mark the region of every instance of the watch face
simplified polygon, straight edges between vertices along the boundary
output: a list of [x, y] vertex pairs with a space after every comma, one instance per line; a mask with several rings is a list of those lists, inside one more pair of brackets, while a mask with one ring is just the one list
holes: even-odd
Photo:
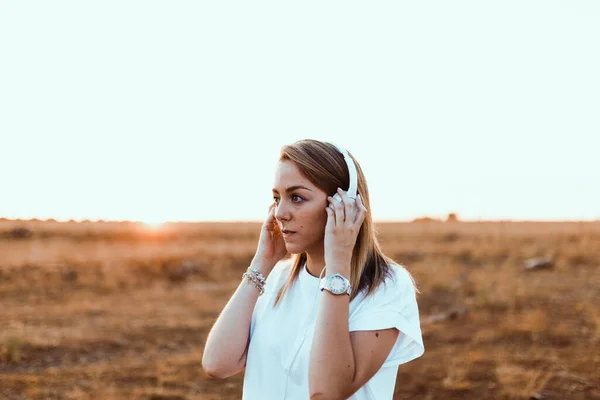
[[336, 294], [340, 294], [345, 292], [347, 288], [344, 278], [338, 275], [332, 275], [328, 281], [328, 286], [329, 290]]

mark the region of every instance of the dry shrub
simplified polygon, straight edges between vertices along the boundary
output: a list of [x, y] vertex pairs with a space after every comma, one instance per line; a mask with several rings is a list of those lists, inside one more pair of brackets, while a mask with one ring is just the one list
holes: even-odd
[[593, 255], [586, 253], [581, 253], [577, 254], [574, 254], [568, 257], [568, 264], [574, 267], [583, 266], [597, 266], [598, 262]]
[[531, 309], [529, 310], [524, 310], [521, 312], [507, 315], [502, 324], [502, 329], [509, 332], [527, 332], [533, 335], [537, 335], [548, 330], [549, 324], [549, 319], [547, 311], [539, 309]]
[[587, 301], [584, 303], [579, 303], [576, 308], [576, 311], [580, 312], [587, 316], [587, 318], [590, 322], [593, 330], [592, 335], [594, 341], [600, 342], [600, 306], [592, 302]]
[[503, 334], [495, 327], [483, 327], [477, 330], [473, 335], [473, 343], [477, 344], [481, 344], [494, 341], [499, 338]]
[[469, 263], [473, 262], [474, 259], [473, 252], [470, 248], [460, 250], [456, 255], [455, 253], [454, 258], [453, 256], [454, 261], [462, 263]]
[[508, 363], [501, 363], [496, 368], [496, 379], [501, 385], [502, 393], [517, 399], [526, 399], [541, 391], [552, 377], [553, 373], [546, 369], [537, 369], [525, 368], [519, 365]]
[[14, 336], [8, 336], [5, 340], [0, 349], [0, 359], [9, 362], [18, 362], [21, 360], [22, 352], [23, 341], [19, 338]]
[[439, 236], [438, 241], [444, 243], [452, 243], [457, 241], [461, 239], [461, 235], [459, 233], [455, 232], [449, 232], [443, 234]]
[[527, 282], [523, 282], [520, 278], [519, 271], [511, 265], [497, 268], [492, 274], [489, 270], [481, 269], [470, 271], [469, 275], [469, 279], [475, 291], [472, 302], [475, 307], [479, 308], [509, 311], [517, 308], [520, 299], [524, 298], [527, 292]]
[[469, 390], [472, 385], [468, 378], [468, 374], [470, 369], [471, 363], [469, 360], [460, 358], [461, 359], [453, 359], [449, 364], [447, 368], [447, 372], [442, 382], [443, 387], [447, 389], [456, 391]]

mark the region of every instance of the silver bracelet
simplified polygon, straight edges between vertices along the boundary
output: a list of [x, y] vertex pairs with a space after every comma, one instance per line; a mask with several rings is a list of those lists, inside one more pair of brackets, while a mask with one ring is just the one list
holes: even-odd
[[260, 281], [258, 276], [252, 271], [250, 273], [246, 272], [243, 273], [242, 278], [246, 278], [248, 282], [252, 282], [259, 291], [259, 296], [263, 294], [264, 292], [264, 282]]
[[265, 277], [257, 269], [250, 266], [247, 269], [248, 272], [252, 272], [258, 277], [259, 281], [263, 283], [263, 285], [266, 281]]

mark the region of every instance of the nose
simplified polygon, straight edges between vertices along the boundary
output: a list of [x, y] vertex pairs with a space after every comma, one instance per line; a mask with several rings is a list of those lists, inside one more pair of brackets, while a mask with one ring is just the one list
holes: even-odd
[[285, 201], [280, 200], [278, 204], [276, 204], [275, 209], [274, 215], [277, 220], [280, 221], [289, 220], [291, 215], [289, 209], [286, 204]]

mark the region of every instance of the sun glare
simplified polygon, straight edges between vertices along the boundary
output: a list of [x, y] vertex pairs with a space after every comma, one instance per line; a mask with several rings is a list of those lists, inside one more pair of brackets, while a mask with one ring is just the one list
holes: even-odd
[[145, 227], [152, 230], [156, 230], [160, 228], [164, 223], [164, 221], [154, 220], [143, 220], [142, 223]]

